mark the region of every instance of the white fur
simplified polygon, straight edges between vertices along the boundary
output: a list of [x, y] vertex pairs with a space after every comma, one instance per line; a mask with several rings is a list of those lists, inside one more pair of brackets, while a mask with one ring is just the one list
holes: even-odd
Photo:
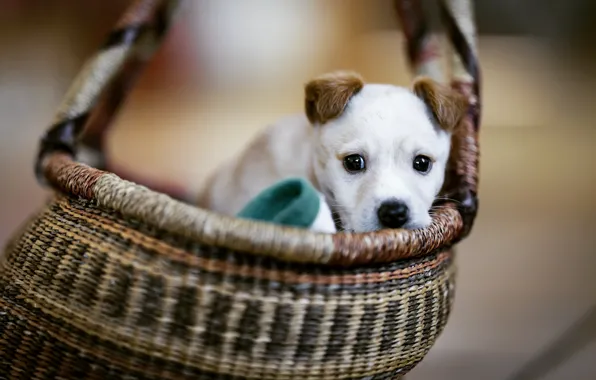
[[[341, 116], [323, 125], [311, 125], [303, 114], [284, 118], [261, 133], [242, 153], [215, 172], [204, 191], [201, 206], [223, 213], [233, 215], [264, 189], [285, 178], [299, 176], [309, 179], [325, 196], [328, 203], [339, 215], [345, 230], [358, 232], [382, 229], [376, 214], [380, 204], [388, 200], [400, 200], [410, 207], [410, 219], [404, 227], [411, 229], [426, 227], [431, 221], [429, 210], [443, 183], [445, 168], [450, 149], [450, 134], [431, 123], [425, 104], [408, 89], [390, 85], [365, 84], [361, 91], [352, 98]], [[363, 172], [351, 175], [343, 168], [343, 157], [351, 154], [361, 154], [365, 159], [367, 169]], [[413, 159], [420, 154], [427, 155], [434, 160], [431, 171], [424, 176], [412, 168]]]
[[315, 219], [313, 223], [310, 227], [310, 230], [318, 232], [329, 233], [333, 233], [337, 232], [336, 226], [332, 216], [332, 212], [327, 203], [323, 194], [319, 194], [320, 204], [319, 210]]

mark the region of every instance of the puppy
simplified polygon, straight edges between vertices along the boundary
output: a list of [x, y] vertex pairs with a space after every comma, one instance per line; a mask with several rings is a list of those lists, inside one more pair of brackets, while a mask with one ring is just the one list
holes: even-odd
[[324, 196], [345, 231], [360, 232], [391, 228], [417, 229], [428, 226], [431, 222], [430, 209], [443, 184], [446, 164], [449, 157], [452, 133], [464, 116], [467, 106], [465, 99], [450, 88], [425, 78], [415, 80], [411, 89], [384, 84], [366, 84], [359, 75], [349, 72], [334, 72], [311, 80], [305, 87], [305, 113], [284, 118], [265, 130], [238, 156], [225, 164], [212, 175], [199, 198], [199, 206], [230, 215], [234, 215], [262, 190], [285, 178], [292, 177], [306, 177]]

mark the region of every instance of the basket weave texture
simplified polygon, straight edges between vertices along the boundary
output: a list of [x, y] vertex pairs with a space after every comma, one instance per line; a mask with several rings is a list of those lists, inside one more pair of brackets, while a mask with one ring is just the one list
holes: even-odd
[[[122, 179], [112, 172], [102, 155], [105, 132], [137, 75], [165, 35], [178, 0], [136, 0], [101, 48], [88, 62], [66, 96], [50, 128], [42, 139], [35, 170], [39, 180], [53, 190], [49, 201], [14, 234], [0, 259], [0, 379], [191, 379], [278, 380], [399, 379], [424, 358], [444, 328], [453, 305], [455, 282], [454, 245], [469, 234], [477, 211], [479, 88], [470, 0], [439, 1], [454, 53], [453, 86], [469, 97], [469, 113], [455, 137], [443, 193], [449, 200], [436, 205], [431, 226], [422, 230], [389, 230], [357, 234], [350, 233], [324, 234], [219, 215], [181, 202], [166, 194]], [[395, 0], [413, 69], [419, 74], [434, 74], [437, 44], [429, 37], [419, 1]], [[89, 167], [75, 160], [80, 146], [95, 152], [100, 159]]]
[[329, 379], [392, 379], [411, 368], [423, 358], [445, 325], [453, 298], [454, 275], [453, 254], [448, 251], [438, 251], [425, 257], [381, 265], [340, 269], [308, 264], [296, 264], [203, 244], [103, 210], [92, 202], [58, 194], [9, 246], [0, 278], [3, 295], [0, 299], [0, 373], [26, 378], [86, 378], [109, 379], [130, 376], [141, 379], [217, 378], [228, 379], [291, 379], [306, 378]]

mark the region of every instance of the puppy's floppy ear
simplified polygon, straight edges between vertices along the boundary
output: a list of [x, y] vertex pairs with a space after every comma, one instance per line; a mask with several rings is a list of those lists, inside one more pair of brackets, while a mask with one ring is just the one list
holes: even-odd
[[468, 102], [464, 96], [448, 86], [441, 84], [429, 78], [422, 77], [415, 80], [413, 86], [413, 93], [420, 98], [427, 106], [432, 115], [442, 129], [448, 132], [453, 132], [461, 122], [467, 111]]
[[305, 86], [305, 111], [309, 121], [313, 124], [317, 123], [323, 124], [330, 120], [338, 117], [342, 114], [350, 99], [362, 89], [364, 82], [361, 76], [357, 73], [345, 71], [338, 71], [317, 77], [309, 82]]

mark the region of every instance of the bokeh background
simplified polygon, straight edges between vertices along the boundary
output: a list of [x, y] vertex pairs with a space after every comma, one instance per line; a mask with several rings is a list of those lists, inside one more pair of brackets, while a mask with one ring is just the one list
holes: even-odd
[[[596, 4], [593, 0], [528, 1], [510, 0], [476, 0], [483, 83], [484, 109], [482, 128], [481, 207], [474, 232], [460, 247], [458, 289], [454, 311], [446, 330], [425, 361], [411, 375], [408, 380], [448, 380], [505, 379], [552, 342], [596, 303], [596, 133], [595, 120]], [[283, 114], [302, 111], [302, 84], [311, 76], [333, 69], [355, 69], [371, 81], [408, 85], [411, 79], [390, 0], [191, 0], [171, 31], [168, 40], [142, 76], [111, 130], [107, 154], [115, 164], [144, 178], [166, 180], [197, 188], [211, 169], [241, 148], [256, 131]], [[21, 222], [42, 203], [46, 194], [34, 180], [32, 166], [37, 141], [70, 83], [87, 56], [95, 51], [128, 2], [119, 0], [87, 1], [73, 0], [0, 0], [0, 245]], [[596, 339], [592, 341], [542, 379], [555, 380], [596, 380]], [[594, 326], [583, 334], [594, 334]]]

